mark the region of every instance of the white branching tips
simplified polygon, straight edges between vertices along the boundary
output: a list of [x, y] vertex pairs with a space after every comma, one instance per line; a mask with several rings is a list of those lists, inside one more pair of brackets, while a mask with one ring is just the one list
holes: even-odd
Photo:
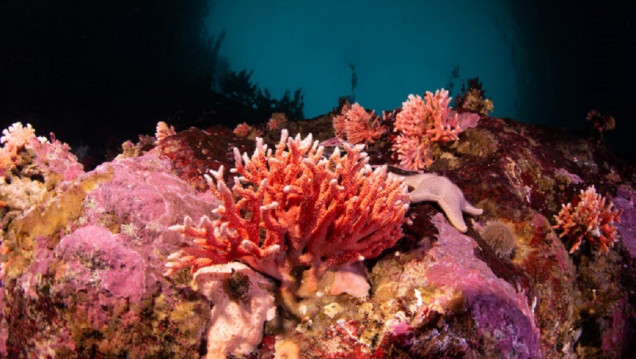
[[392, 246], [402, 235], [401, 227], [405, 220], [404, 215], [408, 207], [409, 199], [406, 185], [400, 179], [388, 177], [386, 166], [371, 170], [363, 145], [354, 146], [346, 145], [344, 153], [337, 149], [327, 158], [323, 158], [323, 147], [309, 135], [303, 139], [299, 134], [293, 138], [283, 129], [280, 141], [273, 152], [267, 148], [262, 139], [257, 139], [256, 148], [251, 157], [234, 150], [235, 171], [240, 177], [235, 179], [231, 190], [224, 184], [223, 167], [209, 176], [210, 190], [222, 202], [215, 212], [219, 217], [208, 224], [201, 223], [196, 227], [189, 221], [176, 228], [187, 237], [194, 238], [194, 245], [183, 249], [183, 255], [169, 259], [172, 263], [168, 268], [173, 271], [181, 267], [191, 266], [195, 270], [205, 263], [224, 263], [235, 260], [243, 261], [255, 269], [283, 281], [291, 279], [291, 271], [298, 266], [310, 266], [316, 274], [333, 265], [352, 263], [377, 256], [383, 250]]

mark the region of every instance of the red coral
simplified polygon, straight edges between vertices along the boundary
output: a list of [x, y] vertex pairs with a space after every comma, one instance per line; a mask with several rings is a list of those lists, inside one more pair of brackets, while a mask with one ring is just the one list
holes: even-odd
[[233, 132], [236, 136], [241, 137], [247, 137], [251, 131], [251, 127], [246, 123], [244, 122], [238, 125], [237, 125]]
[[593, 244], [598, 244], [602, 253], [608, 253], [608, 245], [610, 248], [617, 239], [617, 230], [615, 224], [620, 222], [621, 211], [614, 210], [612, 202], [606, 203], [607, 199], [597, 194], [594, 186], [590, 186], [586, 190], [582, 190], [575, 203], [570, 203], [563, 205], [561, 211], [554, 217], [557, 223], [553, 228], [561, 230], [560, 238], [565, 237], [569, 238], [573, 243], [570, 249], [571, 254], [581, 245], [583, 237]]
[[168, 275], [179, 268], [191, 266], [193, 271], [209, 265], [241, 260], [257, 270], [280, 280], [284, 288], [294, 282], [292, 271], [299, 267], [310, 267], [312, 280], [323, 273], [328, 266], [351, 263], [376, 256], [391, 246], [402, 236], [401, 228], [408, 205], [408, 194], [404, 182], [388, 178], [385, 166], [371, 170], [366, 155], [359, 146], [344, 146], [347, 154], [343, 156], [337, 148], [329, 158], [323, 158], [323, 149], [311, 137], [290, 139], [285, 129], [274, 153], [257, 138], [256, 149], [251, 158], [234, 148], [236, 167], [232, 172], [238, 173], [231, 191], [223, 180], [223, 169], [212, 173], [215, 180], [209, 179], [211, 192], [223, 203], [213, 212], [220, 217], [214, 220], [204, 218], [196, 227], [189, 218], [182, 226], [173, 227], [194, 240], [193, 245], [169, 256]]
[[240, 124], [236, 126], [236, 127], [233, 131], [234, 135], [240, 137], [253, 139], [258, 136], [262, 136], [262, 132], [256, 128], [251, 126], [245, 122], [244, 122]]
[[420, 96], [409, 95], [408, 100], [404, 103], [401, 111], [396, 115], [395, 130], [398, 134], [394, 148], [402, 167], [412, 170], [424, 169], [432, 164], [431, 145], [436, 142], [445, 142], [456, 140], [459, 130], [457, 114], [451, 116], [450, 99], [447, 90], [442, 89], [432, 93], [427, 91], [423, 100]]
[[267, 129], [271, 131], [275, 130], [280, 129], [287, 123], [287, 119], [285, 113], [279, 112], [281, 113], [273, 113], [268, 121], [267, 125]]
[[343, 107], [340, 115], [336, 115], [333, 119], [333, 125], [337, 137], [348, 141], [353, 144], [372, 143], [384, 133], [388, 129], [380, 124], [379, 118], [375, 115], [374, 111], [368, 112], [356, 102], [352, 105]]

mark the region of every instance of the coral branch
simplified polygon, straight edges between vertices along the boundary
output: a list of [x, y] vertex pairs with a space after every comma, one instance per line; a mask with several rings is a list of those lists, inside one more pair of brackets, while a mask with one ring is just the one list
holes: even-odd
[[337, 137], [348, 141], [353, 144], [367, 144], [372, 143], [386, 132], [387, 128], [381, 125], [379, 118], [372, 110], [370, 114], [357, 102], [352, 105], [345, 105], [342, 109], [341, 114], [334, 116], [333, 121], [334, 130]]
[[284, 130], [274, 153], [258, 137], [255, 150], [251, 158], [235, 149], [236, 168], [230, 171], [237, 174], [231, 191], [224, 182], [222, 168], [209, 178], [211, 192], [223, 203], [214, 212], [219, 218], [213, 221], [206, 217], [195, 227], [189, 218], [180, 226], [172, 227], [187, 237], [193, 238], [193, 244], [170, 256], [167, 275], [183, 267], [191, 267], [195, 271], [205, 266], [239, 260], [259, 271], [282, 281], [284, 287], [289, 287], [293, 281], [291, 273], [295, 268], [310, 267], [315, 276], [321, 275], [329, 266], [352, 263], [379, 255], [381, 251], [392, 246], [402, 235], [401, 229], [409, 202], [406, 185], [401, 180], [388, 177], [385, 166], [372, 170], [362, 146], [345, 146], [346, 155], [336, 149], [329, 158], [322, 158], [323, 150], [311, 136], [301, 139], [299, 135], [292, 139]]
[[427, 91], [423, 100], [420, 96], [409, 95], [408, 100], [404, 102], [401, 112], [396, 115], [395, 130], [398, 134], [394, 148], [402, 167], [412, 170], [424, 169], [432, 164], [431, 146], [435, 143], [456, 140], [459, 130], [457, 114], [451, 116], [450, 99], [447, 90], [442, 89], [432, 93]]
[[590, 243], [600, 245], [599, 249], [601, 253], [607, 253], [609, 249], [617, 239], [617, 230], [615, 224], [620, 222], [621, 211], [614, 210], [612, 202], [606, 203], [607, 199], [597, 194], [594, 186], [590, 186], [586, 190], [582, 190], [575, 203], [564, 204], [558, 214], [554, 217], [557, 223], [553, 228], [561, 230], [560, 238], [565, 237], [569, 238], [573, 243], [570, 249], [570, 254], [578, 249], [582, 242], [583, 238], [587, 239]]

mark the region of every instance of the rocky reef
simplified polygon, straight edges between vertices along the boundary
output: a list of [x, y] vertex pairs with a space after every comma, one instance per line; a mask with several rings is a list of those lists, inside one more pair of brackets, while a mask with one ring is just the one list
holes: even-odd
[[[636, 355], [633, 345], [636, 334], [636, 209], [634, 205], [635, 167], [593, 139], [575, 136], [563, 130], [532, 125], [460, 109], [454, 129], [452, 138], [438, 143], [426, 143], [426, 172], [447, 179], [477, 211], [461, 214], [466, 228], [454, 224], [445, 203], [454, 195], [440, 186], [436, 201], [414, 201], [400, 220], [401, 232], [391, 226], [392, 246], [378, 245], [379, 251], [362, 248], [327, 259], [325, 248], [284, 252], [284, 239], [269, 251], [304, 256], [313, 251], [325, 258], [286, 260], [285, 276], [278, 277], [245, 254], [268, 240], [265, 232], [279, 228], [267, 221], [281, 218], [282, 203], [237, 211], [237, 216], [250, 221], [260, 209], [265, 223], [255, 223], [255, 243], [237, 249], [222, 248], [219, 236], [231, 199], [222, 198], [220, 182], [235, 195], [257, 196], [233, 185], [243, 180], [228, 171], [215, 181], [207, 176], [210, 170], [231, 169], [256, 148], [254, 136], [275, 149], [284, 126], [290, 134], [313, 135], [323, 146], [325, 170], [330, 173], [342, 160], [333, 153], [356, 151], [334, 136], [333, 119], [339, 111], [307, 121], [265, 121], [239, 131], [218, 127], [158, 131], [155, 137], [144, 136], [139, 143], [125, 143], [122, 155], [85, 173], [67, 146], [52, 137], [50, 141], [27, 134], [8, 146], [12, 131], [5, 131], [6, 156], [0, 186], [1, 241], [0, 314], [0, 356], [8, 358], [111, 358], [189, 358], [203, 356], [211, 358], [418, 358], [422, 357], [509, 358], [618, 358]], [[570, 253], [574, 239], [562, 234], [556, 219], [564, 205], [581, 203], [580, 192], [592, 186], [615, 216], [600, 228], [585, 228], [580, 245]], [[394, 150], [396, 111], [374, 117], [374, 139], [365, 143], [362, 164], [372, 167], [383, 165], [399, 176], [374, 176], [375, 186], [419, 173], [399, 168], [401, 160]], [[206, 253], [194, 251], [185, 261], [198, 271], [185, 267], [166, 272], [175, 253], [193, 245], [193, 238], [207, 241]], [[225, 250], [237, 251], [230, 264], [220, 262]], [[608, 232], [606, 252], [593, 241]], [[364, 218], [364, 212], [343, 212], [342, 218]], [[313, 263], [325, 259], [319, 272], [308, 274]], [[204, 223], [200, 233], [186, 223]], [[299, 160], [316, 173], [321, 174], [305, 159]], [[281, 192], [294, 190], [281, 184]]]

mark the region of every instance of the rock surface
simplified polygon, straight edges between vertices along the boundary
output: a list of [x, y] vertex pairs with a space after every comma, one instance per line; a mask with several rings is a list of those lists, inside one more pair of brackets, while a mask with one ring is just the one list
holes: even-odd
[[[377, 259], [364, 261], [370, 286], [369, 295], [331, 294], [327, 285], [321, 282], [318, 293], [299, 304], [314, 316], [303, 322], [283, 310], [265, 323], [261, 345], [246, 358], [272, 358], [285, 351], [306, 358], [510, 357], [515, 358], [618, 358], [636, 355], [632, 345], [636, 336], [635, 296], [636, 256], [634, 193], [636, 177], [633, 167], [594, 141], [573, 136], [562, 131], [481, 115], [478, 123], [459, 135], [459, 140], [436, 147], [430, 171], [446, 177], [461, 189], [468, 201], [485, 212], [478, 216], [463, 215], [468, 229], [464, 235], [451, 227], [435, 202], [412, 203], [403, 239]], [[222, 164], [231, 168], [231, 147], [249, 150], [252, 142], [232, 136], [231, 131], [214, 128], [206, 130], [189, 129], [170, 137], [152, 149], [139, 147], [132, 157], [120, 157], [89, 172], [64, 173], [60, 166], [35, 156], [30, 167], [24, 166], [5, 174], [0, 193], [2, 204], [0, 308], [0, 356], [8, 358], [31, 357], [81, 358], [85, 357], [190, 358], [206, 354], [208, 330], [213, 323], [209, 309], [217, 304], [198, 291], [191, 274], [184, 271], [164, 278], [166, 257], [185, 243], [170, 227], [182, 223], [186, 215], [196, 221], [204, 215], [210, 216], [219, 203], [206, 191], [205, 172]], [[618, 228], [620, 239], [606, 255], [585, 243], [572, 255], [553, 229], [554, 215], [583, 189], [592, 184], [623, 213]], [[329, 115], [314, 120], [288, 123], [289, 132], [314, 133], [320, 141], [333, 137]], [[502, 257], [481, 229], [493, 221], [509, 228], [515, 240]], [[390, 152], [391, 133], [387, 133], [367, 149], [373, 164], [397, 165]], [[265, 140], [275, 144], [277, 133], [261, 125]]]

